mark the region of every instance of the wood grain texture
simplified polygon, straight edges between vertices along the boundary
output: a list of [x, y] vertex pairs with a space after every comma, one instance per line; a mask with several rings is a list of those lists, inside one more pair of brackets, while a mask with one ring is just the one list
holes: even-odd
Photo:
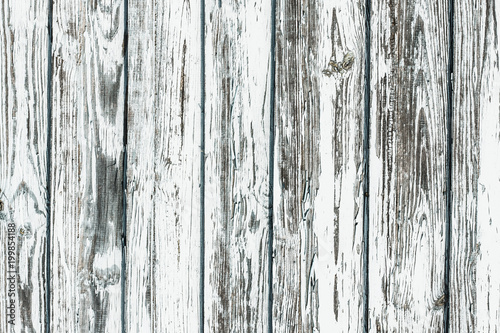
[[371, 39], [371, 50], [372, 60], [371, 73], [370, 180], [369, 291], [370, 332], [439, 332], [443, 331], [446, 201], [446, 153], [447, 141], [446, 120], [448, 45], [448, 1], [399, 1], [380, 0], [372, 2]]
[[453, 85], [452, 184], [453, 201], [451, 226], [452, 230], [450, 264], [450, 332], [498, 332], [500, 328], [500, 272], [498, 264], [498, 254], [500, 247], [500, 173], [498, 168], [500, 161], [500, 78], [498, 38], [499, 2], [491, 0], [487, 1], [455, 1], [455, 21], [454, 80]]
[[268, 213], [269, 191], [269, 151], [271, 31], [271, 1], [258, 0], [251, 2], [206, 0], [205, 14], [206, 20], [206, 78], [205, 191], [205, 320], [205, 332], [267, 332], [268, 282]]
[[121, 326], [121, 273], [122, 251], [121, 240], [123, 212], [123, 151], [124, 79], [123, 73], [124, 11], [122, 1], [98, 1], [56, 0], [53, 5], [53, 34], [52, 135], [52, 168], [51, 288], [51, 332], [107, 332], [118, 331]]
[[[0, 6], [0, 245], [0, 332], [44, 332], [46, 311], [45, 298], [46, 224], [46, 178], [47, 130], [47, 46], [48, 40], [47, 21], [48, 1], [1, 1]], [[8, 316], [7, 308], [11, 300], [15, 301], [14, 317]], [[9, 255], [16, 261], [9, 263]], [[15, 325], [8, 324], [11, 319]], [[8, 280], [12, 276], [16, 280]], [[14, 284], [11, 289], [10, 282]]]
[[134, 0], [129, 3], [129, 60], [127, 172], [127, 238], [126, 259], [127, 267], [125, 319], [127, 332], [197, 332], [199, 327], [200, 207], [200, 104], [201, 100], [200, 83], [201, 54], [200, 41], [200, 5], [195, 1], [144, 1]]
[[364, 1], [283, 1], [277, 1], [276, 90], [275, 122], [276, 126], [274, 198], [273, 324], [275, 332], [360, 332], [363, 328], [363, 266], [362, 262], [363, 220], [363, 160], [365, 24]]

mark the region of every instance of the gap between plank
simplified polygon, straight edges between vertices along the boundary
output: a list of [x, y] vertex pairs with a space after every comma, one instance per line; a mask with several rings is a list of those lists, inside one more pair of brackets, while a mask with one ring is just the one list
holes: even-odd
[[48, 0], [48, 37], [47, 60], [47, 132], [46, 143], [47, 147], [46, 152], [46, 259], [45, 284], [46, 292], [45, 298], [46, 306], [46, 332], [50, 333], [50, 276], [51, 268], [50, 264], [51, 254], [51, 204], [51, 155], [52, 133], [52, 105], [51, 101], [52, 97], [52, 50], [53, 28], [53, 4], [52, 0]]
[[124, 0], [124, 77], [124, 103], [123, 138], [123, 175], [122, 194], [123, 196], [122, 201], [123, 205], [122, 234], [121, 241], [122, 247], [121, 288], [121, 315], [122, 333], [126, 332], [125, 304], [126, 300], [126, 250], [127, 228], [127, 149], [128, 127], [128, 0]]
[[370, 81], [371, 59], [371, 27], [370, 23], [371, 5], [371, 0], [365, 0], [365, 85], [365, 99], [363, 145], [364, 173], [364, 195], [363, 218], [363, 237], [364, 241], [363, 258], [363, 274], [364, 286], [363, 295], [364, 317], [364, 332], [369, 333], [369, 154], [370, 118]]
[[205, 191], [205, 156], [204, 152], [205, 148], [205, 0], [201, 0], [200, 5], [201, 9], [200, 14], [201, 52], [201, 66], [200, 70], [201, 98], [200, 104], [201, 112], [201, 132], [200, 155], [200, 282], [200, 290], [199, 301], [200, 303], [199, 332], [204, 333], [204, 286], [205, 274], [204, 270], [205, 266]]
[[452, 119], [453, 85], [453, 75], [454, 31], [454, 0], [448, 0], [449, 11], [448, 16], [449, 29], [447, 81], [447, 112], [446, 116], [447, 136], [447, 154], [446, 177], [446, 199], [445, 244], [445, 261], [444, 284], [444, 292], [446, 299], [444, 306], [444, 313], [443, 324], [445, 333], [449, 332], [450, 324], [449, 319], [450, 305], [449, 307], [450, 286], [450, 266], [451, 244], [451, 232], [452, 210], [452, 146]]
[[276, 62], [275, 56], [276, 36], [276, 0], [271, 0], [271, 38], [270, 81], [270, 120], [269, 169], [269, 179], [268, 226], [268, 307], [268, 333], [272, 333], [273, 331], [272, 313], [273, 307], [273, 288], [272, 284], [273, 280], [273, 239], [274, 235], [273, 222], [274, 183], [274, 150], [275, 140], [274, 131], [275, 101], [275, 84]]

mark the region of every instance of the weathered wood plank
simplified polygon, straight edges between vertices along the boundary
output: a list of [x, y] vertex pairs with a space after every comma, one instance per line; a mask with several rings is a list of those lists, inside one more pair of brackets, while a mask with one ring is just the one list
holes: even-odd
[[131, 332], [197, 332], [199, 325], [199, 298], [200, 176], [200, 61], [201, 57], [200, 40], [200, 5], [195, 1], [172, 1], [152, 0], [146, 1], [134, 0], [129, 3], [128, 99], [127, 192], [128, 205], [127, 209], [126, 286], [126, 331]]
[[291, 1], [279, 0], [277, 4], [276, 91], [275, 121], [276, 125], [274, 203], [273, 325], [276, 332], [361, 332], [363, 327], [363, 266], [362, 262], [363, 220], [363, 155], [365, 28], [364, 1]]
[[99, 1], [55, 0], [53, 7], [53, 62], [52, 108], [53, 112], [52, 145], [52, 192], [51, 273], [51, 332], [103, 332], [120, 330], [121, 324], [121, 240], [123, 209], [123, 138], [124, 100], [123, 79], [124, 11], [122, 1]]
[[271, 29], [271, 2], [262, 0], [251, 2], [206, 0], [205, 14], [206, 18], [206, 91], [205, 180], [205, 242], [206, 246], [205, 277], [205, 332], [267, 332], [268, 284], [268, 250], [269, 152]]
[[[44, 0], [22, 2], [7, 0], [0, 3], [0, 242], [0, 332], [44, 332], [46, 311], [45, 300], [46, 220], [46, 202], [47, 106], [47, 84], [48, 2]], [[12, 314], [7, 308], [14, 301]]]
[[415, 332], [419, 331], [440, 332], [444, 330], [443, 326], [446, 202], [446, 162], [447, 132], [446, 128], [448, 43], [448, 1], [423, 0], [419, 1], [401, 1], [380, 0], [372, 1], [371, 40], [371, 93], [370, 180], [369, 291], [370, 332]]
[[498, 254], [500, 247], [500, 205], [500, 172], [498, 168], [500, 164], [500, 78], [498, 37], [499, 33], [498, 21], [500, 17], [498, 10], [499, 1], [455, 1], [455, 23], [454, 76], [453, 89], [452, 182], [451, 187], [453, 195], [452, 218], [451, 225], [452, 229], [450, 267], [450, 332], [500, 332], [500, 273], [498, 263]]

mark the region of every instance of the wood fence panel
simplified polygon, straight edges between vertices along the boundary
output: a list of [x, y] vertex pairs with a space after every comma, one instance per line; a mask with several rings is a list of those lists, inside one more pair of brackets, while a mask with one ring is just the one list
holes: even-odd
[[423, 0], [419, 1], [400, 1], [379, 0], [372, 1], [371, 24], [371, 62], [370, 169], [369, 300], [369, 332], [415, 332], [425, 330], [435, 332], [445, 331], [443, 327], [446, 222], [446, 175], [447, 129], [446, 125], [447, 99], [448, 32], [448, 1]]
[[276, 88], [275, 124], [276, 124], [274, 202], [273, 325], [275, 332], [359, 332], [363, 330], [363, 183], [364, 74], [365, 62], [365, 17], [364, 1], [340, 1], [334, 0], [314, 1], [277, 1]]
[[[1, 1], [0, 8], [0, 243], [0, 332], [45, 332], [46, 306], [45, 268], [46, 264], [46, 224], [47, 216], [46, 202], [47, 194], [46, 173], [47, 137], [47, 99], [48, 1], [19, 1]], [[13, 311], [6, 308], [13, 306]]]
[[266, 0], [250, 2], [210, 0], [206, 2], [205, 14], [206, 62], [205, 179], [205, 298], [205, 332], [267, 332], [268, 286], [268, 232], [269, 170], [270, 73], [271, 57], [271, 2]]
[[123, 184], [124, 54], [124, 10], [122, 1], [107, 2], [97, 1], [55, 0], [53, 5], [52, 90], [52, 150], [51, 191], [52, 195], [51, 254], [51, 308], [50, 319], [52, 332], [105, 332], [121, 330], [121, 297], [123, 193]]
[[[145, 1], [5, 0], [0, 5], [0, 257], [0, 332], [45, 332], [48, 319], [53, 332], [269, 332], [362, 332], [367, 324], [369, 332], [494, 332], [500, 330], [500, 269], [495, 261], [500, 247], [500, 79], [497, 0], [453, 0], [453, 44], [450, 50], [450, 4], [449, 0], [371, 0], [368, 18], [364, 0], [275, 0], [265, 0]], [[454, 51], [452, 81], [449, 74], [449, 50]], [[370, 102], [365, 101], [367, 73], [370, 78]], [[15, 301], [13, 323], [8, 315], [11, 299]], [[368, 46], [371, 58], [369, 73], [365, 72]], [[450, 217], [450, 249], [445, 248]], [[370, 189], [363, 192], [367, 169]], [[452, 87], [452, 105], [448, 105], [448, 88]], [[448, 262], [450, 267], [448, 296], [446, 283]], [[273, 258], [268, 257], [271, 241]]]
[[498, 43], [499, 29], [497, 23], [499, 19], [498, 1], [455, 1], [455, 47], [454, 51], [453, 86], [452, 180], [451, 189], [453, 194], [450, 267], [450, 332], [496, 332], [500, 330], [500, 272], [498, 262], [498, 256], [500, 249], [500, 112], [500, 77]]
[[195, 1], [144, 1], [134, 0], [129, 3], [128, 103], [127, 182], [127, 225], [125, 319], [127, 332], [197, 332], [199, 327], [200, 207], [200, 68], [201, 51], [200, 44], [200, 5]]

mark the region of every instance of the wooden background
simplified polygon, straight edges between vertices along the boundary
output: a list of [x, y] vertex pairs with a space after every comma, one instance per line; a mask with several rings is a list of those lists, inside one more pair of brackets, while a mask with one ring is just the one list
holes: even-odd
[[[498, 0], [7, 0], [0, 0], [0, 332], [305, 332], [496, 332], [500, 330], [500, 86]], [[15, 325], [8, 324], [9, 284], [8, 223], [16, 224]]]

